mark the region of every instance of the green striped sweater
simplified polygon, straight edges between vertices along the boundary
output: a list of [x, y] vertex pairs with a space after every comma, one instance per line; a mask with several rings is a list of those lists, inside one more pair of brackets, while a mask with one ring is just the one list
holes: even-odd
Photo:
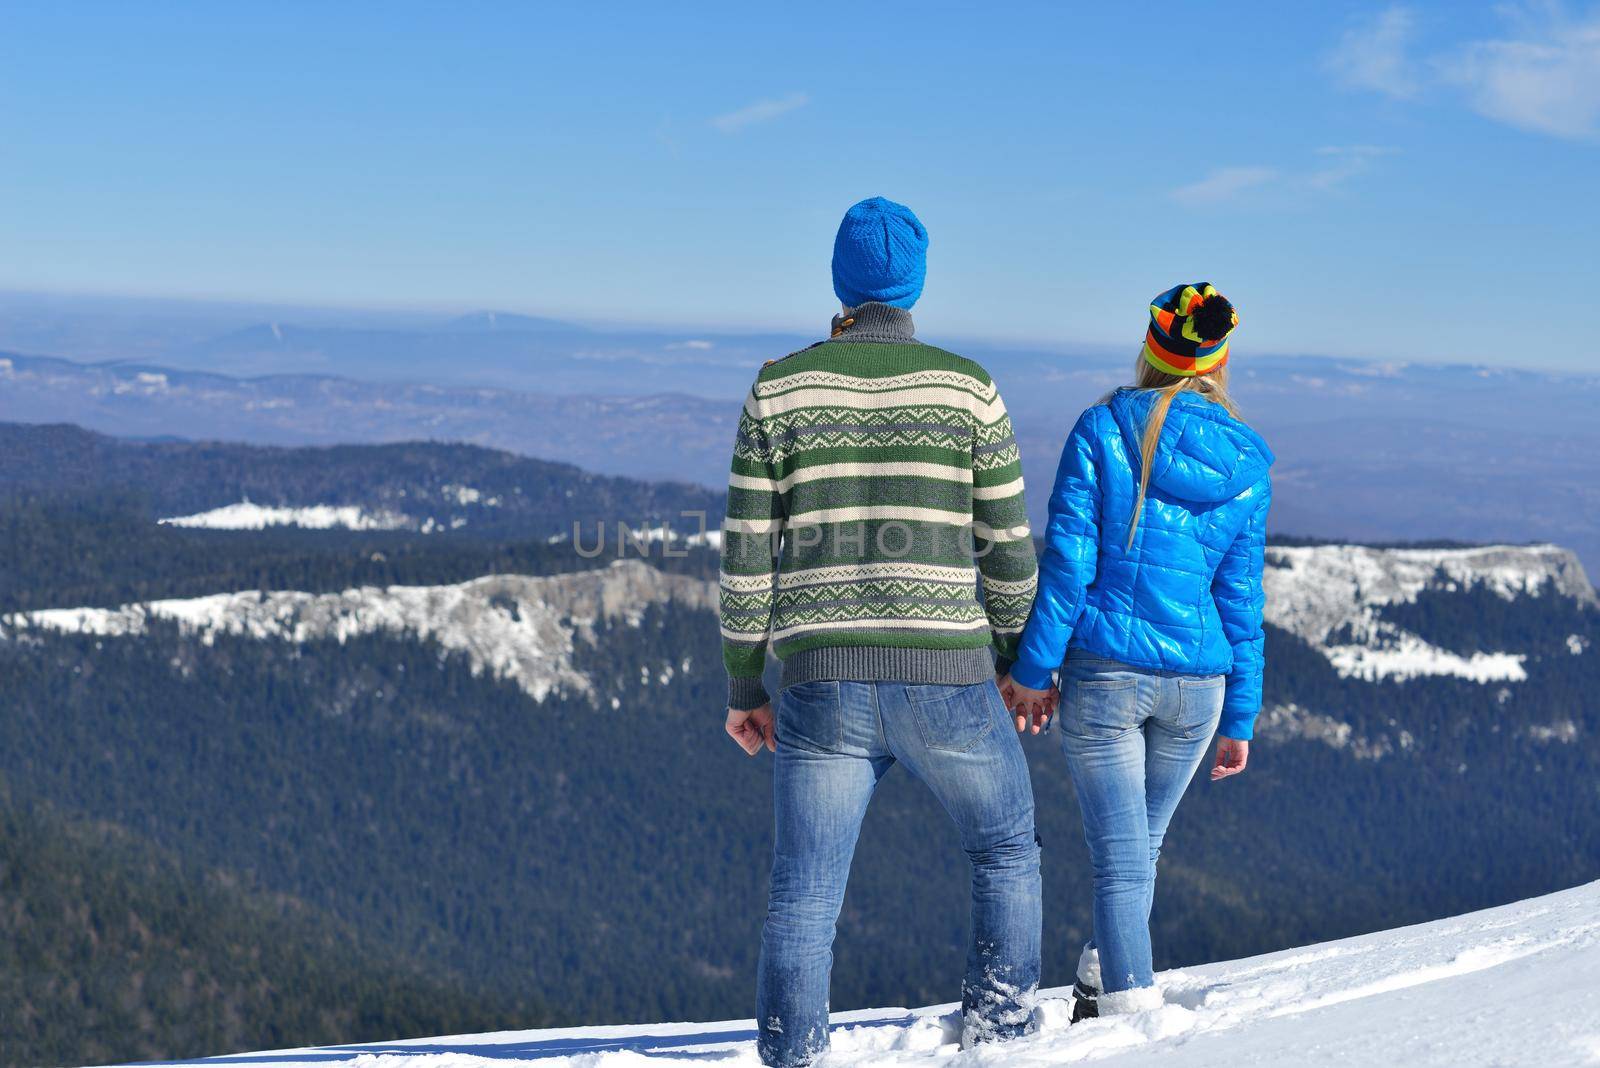
[[783, 686], [819, 679], [891, 680], [915, 683], [969, 684], [993, 678], [996, 656], [1008, 662], [1029, 614], [1038, 572], [1026, 515], [1018, 450], [1004, 404], [988, 374], [977, 363], [913, 340], [909, 312], [874, 303], [857, 309], [838, 336], [765, 366], [745, 402], [735, 445], [722, 538], [721, 619], [730, 708], [751, 709], [769, 700], [761, 679], [769, 641], [783, 665]]

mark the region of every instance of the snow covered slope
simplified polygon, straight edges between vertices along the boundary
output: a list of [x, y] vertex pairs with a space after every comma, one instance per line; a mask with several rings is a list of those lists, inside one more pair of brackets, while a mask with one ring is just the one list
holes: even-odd
[[223, 593], [199, 598], [161, 600], [112, 608], [49, 609], [0, 618], [0, 640], [38, 631], [112, 636], [139, 635], [154, 621], [169, 621], [205, 640], [218, 633], [297, 642], [331, 638], [342, 642], [363, 634], [384, 633], [434, 641], [450, 651], [464, 653], [476, 671], [514, 682], [537, 701], [554, 691], [591, 693], [591, 681], [571, 666], [575, 640], [594, 641], [594, 624], [603, 619], [638, 625], [644, 608], [670, 600], [705, 610], [715, 607], [715, 585], [692, 577], [669, 574], [635, 560], [615, 562], [609, 568], [542, 577], [499, 574], [452, 585], [369, 587], [320, 594], [296, 591]]
[[[1069, 990], [1044, 991], [1037, 1010], [1038, 1034], [962, 1055], [944, 1018], [953, 1006], [836, 1013], [832, 1052], [822, 1065], [833, 1068], [923, 1064], [1040, 1066], [1089, 1061], [1111, 1065], [1212, 1066], [1420, 1065], [1435, 1066], [1600, 1064], [1600, 886], [1599, 882], [1551, 895], [1446, 920], [1237, 961], [1163, 973], [1166, 1006], [1133, 1016], [1070, 1024]], [[631, 1068], [650, 1064], [756, 1066], [752, 1020], [725, 1023], [644, 1025], [501, 1033], [228, 1056], [200, 1062], [209, 1065], [381, 1068], [501, 1068], [521, 1060], [555, 1068]]]
[[1461, 654], [1438, 648], [1420, 636], [1378, 617], [1386, 605], [1412, 603], [1425, 591], [1457, 592], [1482, 587], [1508, 602], [1520, 597], [1563, 596], [1593, 606], [1597, 596], [1575, 554], [1554, 545], [1477, 547], [1453, 549], [1381, 549], [1348, 544], [1304, 547], [1268, 547], [1265, 579], [1266, 621], [1300, 636], [1324, 653], [1340, 675], [1373, 681], [1431, 676], [1453, 676], [1480, 683], [1524, 681], [1525, 649]]
[[[46, 609], [0, 618], [0, 640], [32, 630], [117, 636], [141, 634], [150, 620], [170, 620], [201, 637], [218, 632], [294, 642], [381, 632], [429, 640], [468, 655], [476, 669], [515, 682], [538, 701], [554, 688], [588, 693], [591, 685], [571, 667], [572, 640], [591, 637], [590, 620], [637, 615], [639, 608], [668, 598], [698, 608], [715, 609], [716, 584], [684, 576], [668, 575], [635, 560], [615, 563], [610, 569], [546, 577], [491, 576], [449, 586], [364, 588], [317, 594], [298, 591], [236, 592], [102, 608]], [[1268, 548], [1266, 621], [1301, 637], [1326, 657], [1341, 675], [1373, 682], [1448, 675], [1483, 684], [1524, 682], [1526, 648], [1456, 654], [1379, 616], [1384, 606], [1414, 602], [1424, 591], [1458, 592], [1481, 587], [1506, 600], [1555, 596], [1595, 605], [1596, 594], [1575, 555], [1557, 546], [1492, 546], [1457, 549], [1385, 549], [1343, 545]], [[369, 514], [295, 510], [287, 517], [256, 511], [176, 518], [173, 523], [297, 522], [303, 525], [383, 525]], [[1293, 708], [1269, 709], [1266, 728], [1291, 722], [1295, 731], [1324, 734], [1337, 728]], [[1589, 651], [1584, 639], [1567, 639], [1573, 656]], [[638, 532], [647, 540], [668, 536], [662, 529]]]
[[227, 530], [260, 530], [275, 526], [296, 526], [306, 529], [392, 530], [405, 529], [411, 525], [406, 517], [390, 512], [371, 512], [357, 505], [318, 505], [299, 507], [265, 506], [247, 500], [190, 515], [162, 518], [160, 524], [182, 527]]

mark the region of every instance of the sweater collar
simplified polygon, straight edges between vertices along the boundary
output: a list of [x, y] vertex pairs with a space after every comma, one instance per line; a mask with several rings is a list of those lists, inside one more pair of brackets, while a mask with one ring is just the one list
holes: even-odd
[[878, 302], [868, 302], [854, 308], [849, 316], [837, 315], [833, 317], [830, 341], [908, 343], [915, 340], [912, 316], [908, 310]]

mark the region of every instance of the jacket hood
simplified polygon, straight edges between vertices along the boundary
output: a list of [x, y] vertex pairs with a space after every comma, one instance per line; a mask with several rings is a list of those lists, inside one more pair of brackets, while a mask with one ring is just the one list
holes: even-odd
[[[1150, 484], [1170, 496], [1199, 503], [1229, 500], [1261, 479], [1274, 461], [1274, 455], [1260, 435], [1228, 413], [1223, 407], [1191, 391], [1182, 391], [1172, 401], [1151, 469]], [[1139, 457], [1146, 418], [1159, 392], [1125, 387], [1113, 393], [1107, 403], [1132, 457]]]

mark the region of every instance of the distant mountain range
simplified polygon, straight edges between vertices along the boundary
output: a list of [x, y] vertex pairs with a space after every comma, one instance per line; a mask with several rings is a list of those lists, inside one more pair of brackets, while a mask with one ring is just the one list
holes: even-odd
[[[500, 330], [497, 317], [475, 316], [448, 329], [403, 334], [421, 362], [394, 365], [457, 380], [509, 362], [528, 374], [484, 373], [489, 380], [531, 382], [538, 390], [302, 373], [239, 377], [151, 363], [97, 363], [0, 352], [0, 420], [69, 423], [128, 437], [206, 439], [290, 445], [428, 440], [462, 442], [573, 463], [606, 474], [723, 485], [740, 398], [763, 358], [783, 354], [801, 338], [740, 339], [741, 350], [674, 348], [660, 338], [616, 347], [614, 336], [559, 326]], [[1592, 376], [1261, 356], [1237, 361], [1236, 390], [1247, 415], [1278, 452], [1272, 524], [1279, 532], [1369, 540], [1451, 537], [1481, 541], [1550, 541], [1570, 546], [1593, 568], [1600, 568], [1600, 487], [1588, 458], [1600, 450], [1600, 425], [1585, 404], [1597, 384]], [[975, 348], [968, 351], [991, 367], [1014, 413], [1035, 522], [1040, 521], [1061, 444], [1078, 411], [1126, 377], [1122, 360]], [[372, 369], [374, 363], [340, 358], [336, 366]], [[278, 363], [253, 356], [243, 362], [258, 369]], [[524, 341], [545, 355], [528, 356]]]
[[799, 348], [813, 339], [785, 333], [734, 333], [711, 324], [694, 331], [591, 327], [555, 319], [491, 310], [455, 315], [131, 300], [111, 301], [0, 293], [0, 351], [68, 357], [79, 361], [150, 364], [169, 370], [212, 372], [247, 378], [275, 375], [329, 375], [381, 382], [429, 383], [447, 387], [482, 387], [515, 391], [615, 394], [684, 393], [720, 396], [742, 392], [760, 362]]
[[290, 375], [248, 379], [144, 365], [83, 365], [59, 359], [0, 354], [0, 420], [71, 423], [124, 437], [231, 441], [283, 445], [364, 443], [421, 440], [467, 443], [576, 463], [594, 472], [660, 479], [679, 478], [715, 486], [724, 481], [737, 405], [684, 396], [595, 396], [528, 393], [499, 389], [368, 382], [324, 376]]
[[534, 540], [569, 540], [578, 526], [591, 535], [597, 523], [623, 521], [640, 531], [665, 526], [684, 536], [720, 529], [723, 491], [684, 482], [658, 482], [594, 474], [567, 463], [555, 463], [479, 446], [433, 442], [284, 448], [213, 442], [121, 440], [63, 424], [0, 424], [0, 491], [88, 498], [114, 496], [134, 497], [145, 517], [184, 527], [234, 529], [286, 526], [422, 531], [464, 530], [475, 535]]

